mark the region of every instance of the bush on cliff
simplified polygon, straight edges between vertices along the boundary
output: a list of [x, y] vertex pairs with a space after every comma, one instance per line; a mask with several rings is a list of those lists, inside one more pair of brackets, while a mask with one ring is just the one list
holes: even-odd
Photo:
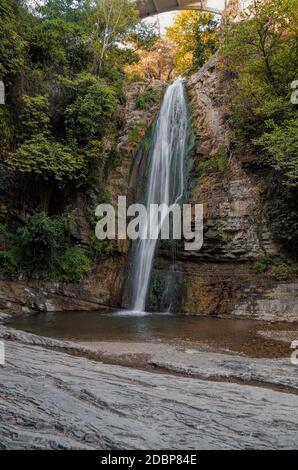
[[0, 272], [9, 275], [16, 275], [19, 271], [21, 260], [21, 252], [16, 242], [16, 237], [14, 233], [10, 231], [6, 224], [0, 223]]
[[65, 250], [65, 252], [58, 258], [57, 262], [62, 274], [62, 279], [66, 282], [70, 282], [76, 284], [80, 283], [84, 278], [91, 270], [91, 260], [83, 249], [78, 247], [70, 247]]
[[157, 93], [154, 89], [150, 88], [149, 88], [139, 95], [137, 99], [136, 104], [137, 109], [146, 110], [150, 109], [155, 106], [159, 101], [159, 97]]
[[55, 217], [49, 217], [44, 213], [37, 212], [27, 217], [25, 223], [18, 231], [18, 243], [22, 251], [22, 268], [28, 273], [34, 275], [34, 277], [49, 277], [54, 268], [58, 254], [63, 249], [64, 243], [64, 225], [62, 219]]

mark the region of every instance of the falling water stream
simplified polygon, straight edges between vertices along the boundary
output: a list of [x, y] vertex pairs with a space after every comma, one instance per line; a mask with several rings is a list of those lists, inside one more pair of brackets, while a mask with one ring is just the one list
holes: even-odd
[[[182, 198], [184, 190], [184, 160], [186, 148], [188, 124], [187, 104], [183, 82], [180, 78], [167, 89], [158, 118], [149, 154], [151, 158], [145, 192], [147, 215], [151, 204], [163, 204], [170, 206]], [[145, 239], [141, 236], [135, 245], [132, 272], [132, 289], [131, 312], [145, 312], [146, 302], [157, 241], [156, 239]], [[169, 212], [165, 207], [161, 211], [158, 226], [158, 232]], [[149, 214], [144, 229], [147, 234], [151, 223]]]

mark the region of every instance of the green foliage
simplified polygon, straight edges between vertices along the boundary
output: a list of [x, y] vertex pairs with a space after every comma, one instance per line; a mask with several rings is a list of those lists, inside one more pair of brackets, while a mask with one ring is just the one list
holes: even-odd
[[[0, 79], [4, 80], [6, 88], [6, 107], [0, 106], [0, 182], [1, 198], [11, 198], [13, 188], [15, 199], [9, 203], [16, 206], [22, 196], [17, 188], [26, 186], [27, 191], [22, 209], [27, 216], [23, 224], [14, 220], [13, 230], [0, 226], [0, 271], [14, 276], [20, 273], [40, 279], [61, 280], [78, 283], [92, 269], [88, 254], [80, 248], [71, 246], [71, 237], [62, 214], [79, 188], [88, 198], [93, 191], [98, 202], [111, 202], [111, 196], [101, 183], [109, 165], [116, 166], [122, 158], [116, 144], [123, 119], [118, 107], [125, 103], [124, 85], [125, 81], [124, 66], [137, 60], [134, 49], [122, 46], [133, 36], [138, 17], [135, 2], [128, 0], [47, 0], [40, 2], [32, 2], [13, 0], [0, 0]], [[92, 237], [90, 251], [92, 257], [97, 259], [111, 254], [111, 246]], [[153, 36], [147, 27], [147, 32], [138, 30], [138, 39], [149, 44]]]
[[21, 257], [20, 251], [15, 244], [15, 236], [8, 228], [6, 224], [0, 224], [0, 272], [9, 275], [13, 275], [17, 274], [20, 265]]
[[261, 137], [253, 141], [257, 146], [261, 147], [267, 157], [266, 162], [272, 169], [280, 175], [283, 181], [283, 184], [293, 188], [298, 187], [298, 113], [295, 118], [287, 120], [283, 125], [278, 125], [273, 122], [267, 124], [272, 128], [269, 132], [265, 132]]
[[265, 170], [267, 176], [265, 193], [269, 202], [268, 216], [275, 239], [283, 243], [284, 247], [297, 257], [298, 239], [298, 212], [297, 207], [298, 183], [297, 133], [298, 127], [298, 107], [291, 104], [291, 82], [297, 78], [298, 62], [297, 38], [298, 34], [298, 0], [255, 0], [239, 22], [234, 23], [223, 30], [221, 53], [226, 74], [230, 77], [231, 85], [229, 92], [232, 112], [230, 122], [234, 131], [234, 145], [240, 154], [248, 150], [250, 154], [256, 154], [254, 165]]
[[272, 234], [277, 241], [282, 242], [287, 249], [291, 251], [295, 257], [298, 246], [298, 212], [297, 208], [298, 186], [298, 114], [296, 118], [285, 120], [282, 125], [278, 125], [271, 121], [268, 125], [268, 132], [264, 132], [262, 136], [254, 140], [254, 144], [262, 150], [263, 160], [263, 164], [269, 167], [274, 177], [267, 179], [267, 197], [271, 201], [268, 214], [272, 229]]
[[98, 197], [99, 203], [104, 204], [112, 204], [112, 197], [110, 192], [106, 187], [102, 186], [101, 187], [98, 193]]
[[12, 143], [13, 135], [13, 122], [12, 117], [10, 111], [7, 107], [0, 106], [0, 156], [5, 156], [9, 150], [10, 147]]
[[173, 43], [176, 50], [174, 59], [175, 67], [177, 74], [185, 76], [195, 72], [215, 53], [218, 46], [217, 38], [218, 24], [213, 14], [199, 11], [181, 11], [177, 16], [173, 25], [167, 28], [167, 38]]
[[96, 205], [93, 204], [88, 207], [87, 208], [87, 214], [91, 225], [93, 230], [95, 229], [96, 224], [98, 220], [95, 214], [95, 210], [98, 204], [112, 204], [112, 197], [110, 192], [106, 187], [102, 186], [96, 191], [97, 192], [92, 194], [92, 200], [96, 200]]
[[274, 266], [282, 266], [286, 264], [286, 262], [285, 258], [277, 256], [278, 257], [270, 256], [265, 256], [261, 258], [256, 262], [256, 271], [259, 273], [263, 273], [267, 271], [269, 267]]
[[235, 22], [223, 31], [223, 50], [225, 59], [232, 71], [243, 75], [243, 72], [249, 75], [253, 74], [260, 84], [266, 77], [267, 84], [272, 87], [272, 91], [283, 91], [284, 87], [288, 85], [297, 68], [297, 53], [295, 49], [297, 29], [297, 0], [255, 0], [242, 15], [242, 21]]
[[109, 160], [111, 167], [115, 168], [116, 167], [119, 165], [120, 165], [122, 158], [122, 151], [114, 145], [110, 150], [109, 155]]
[[144, 134], [145, 124], [141, 123], [137, 123], [133, 128], [131, 128], [128, 134], [128, 142], [132, 144], [139, 144]]
[[100, 260], [105, 258], [113, 254], [114, 250], [112, 245], [110, 244], [112, 243], [107, 240], [101, 240], [97, 239], [94, 233], [93, 233], [91, 237], [90, 251], [90, 255], [92, 259], [96, 260]]
[[[14, 276], [21, 272], [38, 279], [69, 282], [77, 284], [81, 282], [91, 269], [91, 261], [87, 253], [82, 249], [76, 246], [71, 246], [67, 245], [67, 239], [65, 231], [65, 222], [63, 218], [55, 217], [49, 217], [44, 213], [37, 212], [27, 217], [24, 224], [14, 233], [10, 231], [6, 225], [0, 224], [0, 271], [4, 274]], [[98, 246], [91, 244], [91, 252], [95, 259], [106, 256], [111, 253], [108, 246], [102, 245], [100, 251]]]
[[129, 77], [129, 82], [131, 83], [135, 83], [143, 81], [144, 78], [142, 74], [137, 72], [133, 72], [129, 75], [128, 79]]
[[290, 188], [282, 184], [281, 178], [274, 175], [275, 177], [267, 178], [266, 183], [266, 198], [270, 201], [269, 206], [268, 215], [271, 226], [274, 239], [281, 243], [291, 252], [293, 256], [297, 256], [298, 242], [298, 217], [297, 204], [298, 192], [297, 188]]
[[5, 224], [1, 223], [0, 224], [0, 237], [1, 243], [2, 245], [3, 241], [7, 241], [6, 240], [9, 235], [9, 232], [7, 226]]
[[237, 140], [245, 142], [260, 136], [267, 130], [267, 120], [273, 120], [275, 124], [279, 124], [286, 120], [293, 111], [290, 101], [290, 82], [296, 78], [298, 66], [297, 36], [298, 28], [298, 0], [256, 0], [249, 8], [248, 12], [243, 14], [242, 21], [235, 23], [224, 29], [221, 53], [227, 73], [232, 77], [231, 91], [233, 104], [233, 113], [232, 120]]
[[115, 119], [115, 112], [118, 104], [117, 95], [115, 89], [107, 84], [105, 80], [96, 78], [90, 74], [80, 76], [75, 80], [65, 82], [66, 86], [72, 91], [74, 98], [70, 104], [66, 107], [65, 114], [65, 120], [66, 132], [70, 138], [74, 138], [80, 142], [88, 142], [88, 140], [101, 136], [108, 131], [107, 129]]
[[91, 270], [91, 262], [85, 251], [81, 248], [77, 247], [68, 247], [65, 251], [57, 260], [58, 265], [62, 273], [62, 277], [65, 282], [70, 282], [76, 284], [80, 283], [84, 278]]
[[289, 260], [283, 257], [279, 256], [265, 256], [259, 259], [255, 264], [256, 272], [261, 274], [265, 274], [274, 279], [278, 281], [285, 281], [297, 276], [297, 266]]
[[15, 276], [19, 271], [20, 267], [21, 258], [20, 249], [19, 251], [17, 247], [12, 247], [11, 249], [5, 250], [0, 250], [0, 272], [7, 275]]
[[115, 54], [115, 49], [117, 49], [117, 43], [128, 38], [138, 21], [138, 14], [136, 8], [135, 2], [128, 0], [95, 0], [94, 6], [91, 10], [88, 20], [90, 29], [90, 37], [92, 46], [93, 58], [93, 62], [92, 71], [98, 76], [108, 64], [112, 64]]
[[22, 8], [19, 3], [14, 0], [1, 0], [0, 9], [0, 78], [4, 78], [8, 75], [16, 72], [20, 70], [24, 63], [24, 47], [25, 45], [24, 40], [20, 34], [20, 16], [22, 12]]
[[22, 133], [25, 139], [32, 137], [37, 134], [42, 134], [46, 135], [49, 134], [49, 129], [50, 121], [48, 108], [49, 106], [48, 99], [44, 96], [35, 96], [35, 97], [24, 95], [22, 99], [23, 103], [23, 109], [21, 113], [20, 118], [21, 123]]
[[1, 249], [5, 249], [10, 247], [13, 241], [14, 237], [13, 235], [6, 224], [0, 223], [0, 247]]
[[38, 272], [39, 274], [46, 273], [53, 268], [58, 252], [63, 248], [64, 242], [64, 225], [62, 220], [55, 217], [49, 217], [44, 213], [40, 213], [36, 212], [30, 216], [28, 216], [25, 223], [18, 231], [18, 242], [22, 250], [23, 262], [25, 269], [30, 273]]
[[198, 163], [198, 170], [199, 174], [202, 174], [210, 170], [217, 172], [223, 173], [224, 174], [226, 172], [228, 164], [227, 151], [227, 149], [224, 145], [217, 154], [213, 155], [209, 158]]
[[86, 27], [87, 1], [63, 0], [47, 0], [38, 5], [30, 18], [31, 24], [27, 31], [28, 55], [32, 64], [37, 68], [49, 74], [61, 73], [63, 71], [68, 71], [76, 73], [87, 67], [88, 62], [91, 58], [91, 52], [85, 37], [86, 31]]
[[271, 275], [274, 279], [278, 281], [285, 281], [289, 279], [290, 275], [289, 270], [285, 267], [282, 266], [273, 268]]
[[61, 187], [65, 186], [68, 182], [75, 180], [83, 173], [84, 167], [84, 160], [82, 156], [68, 146], [62, 144], [48, 139], [43, 134], [37, 134], [31, 139], [24, 142], [15, 153], [11, 154], [7, 157], [7, 164], [11, 170], [31, 175], [42, 180], [51, 180], [57, 182]]
[[160, 36], [157, 34], [158, 26], [157, 22], [140, 21], [136, 28], [131, 33], [129, 36], [129, 42], [133, 42], [132, 43], [136, 49], [141, 49], [149, 51], [154, 47]]
[[159, 101], [159, 97], [157, 93], [154, 89], [150, 88], [149, 88], [139, 95], [137, 99], [136, 104], [137, 109], [145, 110], [149, 110], [156, 105]]
[[[129, 0], [114, 1], [98, 0], [94, 2], [87, 0], [46, 0], [35, 5], [9, 0], [3, 0], [0, 9], [0, 80], [6, 72], [10, 74], [6, 81], [7, 107], [0, 110], [0, 134], [1, 154], [6, 158], [9, 169], [17, 174], [26, 174], [31, 183], [42, 185], [44, 181], [49, 181], [48, 200], [58, 184], [74, 188], [78, 181], [86, 183], [88, 176], [92, 184], [95, 174], [98, 181], [107, 165], [116, 163], [120, 156], [115, 149], [115, 141], [122, 121], [117, 109], [124, 101], [124, 63], [135, 60], [135, 53], [118, 45], [131, 34], [137, 21], [135, 4]], [[10, 62], [14, 56], [16, 63]], [[22, 54], [19, 58], [17, 50]]]

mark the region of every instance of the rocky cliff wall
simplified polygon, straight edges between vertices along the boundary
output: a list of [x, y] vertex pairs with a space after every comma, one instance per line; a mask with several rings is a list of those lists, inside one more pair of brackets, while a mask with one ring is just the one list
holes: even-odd
[[[204, 204], [204, 244], [200, 251], [184, 251], [182, 246], [177, 250], [175, 269], [184, 279], [180, 294], [182, 300], [178, 308], [186, 314], [209, 315], [224, 315], [278, 321], [298, 321], [298, 282], [294, 279], [289, 282], [278, 282], [263, 274], [257, 274], [255, 265], [256, 261], [266, 256], [274, 256], [280, 254], [280, 247], [272, 240], [266, 218], [266, 204], [261, 195], [262, 175], [245, 170], [246, 155], [234, 156], [230, 143], [230, 130], [228, 125], [229, 109], [224, 98], [226, 86], [225, 79], [220, 71], [219, 58], [213, 57], [200, 71], [188, 79], [186, 84], [192, 112], [193, 124], [197, 139], [193, 168], [193, 185], [190, 197], [192, 204]], [[155, 269], [157, 274], [170, 268], [160, 260], [156, 260]], [[160, 257], [166, 257], [170, 254], [160, 251]]]
[[[172, 253], [166, 250], [160, 250], [155, 262], [154, 274], [159, 279], [166, 278], [176, 296], [172, 308], [185, 314], [230, 316], [278, 321], [298, 321], [298, 283], [294, 278], [287, 282], [280, 282], [256, 272], [255, 262], [265, 256], [277, 255], [281, 248], [272, 241], [266, 221], [266, 205], [261, 196], [262, 175], [249, 172], [243, 164], [247, 156], [234, 156], [230, 144], [230, 130], [228, 124], [229, 109], [224, 98], [226, 86], [225, 80], [220, 71], [219, 61], [215, 56], [199, 71], [187, 80], [186, 86], [191, 108], [194, 131], [197, 135], [192, 174], [192, 185], [189, 202], [204, 204], [204, 243], [201, 251], [184, 251], [182, 243], [175, 253], [175, 265], [173, 269]], [[122, 305], [129, 261], [129, 243], [117, 240], [114, 244], [114, 255], [97, 263], [91, 274], [80, 287], [76, 286], [20, 280], [0, 279], [0, 309], [13, 313], [71, 310], [91, 310], [109, 307], [118, 308]], [[126, 124], [118, 146], [122, 154], [121, 163], [107, 175], [107, 186], [112, 196], [112, 201], [116, 205], [118, 195], [127, 195], [129, 201], [134, 201], [138, 183], [134, 175], [141, 161], [139, 148], [158, 111], [158, 104], [147, 112], [137, 109], [136, 102], [138, 95], [149, 86], [154, 88], [162, 95], [167, 83], [159, 81], [133, 84], [127, 91], [127, 104], [123, 111]], [[78, 214], [75, 230], [80, 244], [88, 244], [90, 226], [87, 224], [83, 196], [78, 194], [75, 203]], [[221, 163], [218, 168], [204, 166], [203, 172], [201, 162], [208, 162], [211, 158], [220, 159]], [[130, 137], [131, 131], [139, 126], [139, 137], [133, 141]], [[163, 290], [163, 285], [159, 283], [157, 290]], [[179, 288], [174, 285], [175, 278], [178, 282]]]
[[[96, 262], [91, 273], [80, 286], [59, 283], [31, 281], [22, 278], [18, 279], [0, 278], [0, 310], [14, 314], [19, 314], [32, 312], [84, 310], [95, 310], [108, 307], [117, 308], [121, 306], [128, 262], [129, 242], [116, 240], [113, 244], [113, 255], [105, 259]], [[164, 91], [168, 83], [162, 80], [150, 80], [152, 81], [132, 83], [126, 89], [126, 104], [122, 109], [124, 125], [119, 141], [118, 148], [121, 158], [119, 164], [110, 169], [105, 179], [105, 186], [111, 196], [112, 202], [116, 208], [118, 195], [126, 196], [132, 201], [134, 189], [131, 185], [131, 176], [133, 164], [144, 137], [155, 118], [158, 112]], [[81, 246], [89, 246], [92, 229], [86, 210], [86, 197], [78, 191], [71, 202], [74, 217], [69, 229], [74, 240]], [[136, 102], [139, 95], [150, 88], [154, 90], [156, 95], [160, 99], [149, 109], [139, 109]], [[4, 212], [12, 212], [10, 207], [0, 207]], [[13, 216], [20, 219], [23, 214], [17, 213]]]

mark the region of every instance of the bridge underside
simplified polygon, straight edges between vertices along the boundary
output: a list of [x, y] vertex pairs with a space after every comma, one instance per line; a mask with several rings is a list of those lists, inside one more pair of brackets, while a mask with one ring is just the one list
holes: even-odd
[[221, 14], [220, 10], [213, 8], [209, 8], [208, 6], [204, 6], [204, 1], [199, 0], [193, 1], [195, 0], [137, 0], [137, 2], [140, 13], [141, 18], [143, 18], [157, 14], [167, 12], [178, 10], [195, 10], [208, 11], [215, 14]]

